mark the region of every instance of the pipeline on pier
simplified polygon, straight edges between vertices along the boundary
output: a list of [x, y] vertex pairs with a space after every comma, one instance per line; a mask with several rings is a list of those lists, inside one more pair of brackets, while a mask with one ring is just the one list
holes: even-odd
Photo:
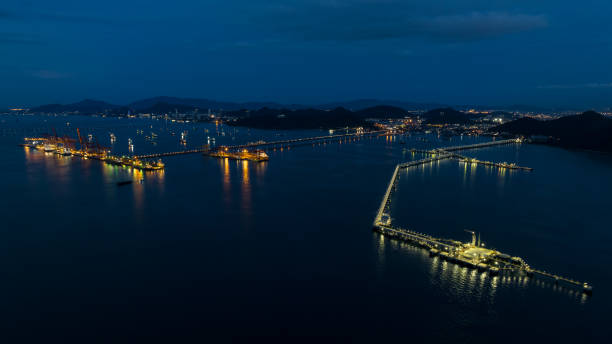
[[[222, 146], [223, 149], [227, 148], [228, 151], [235, 151], [248, 148], [256, 148], [261, 149], [267, 147], [282, 146], [320, 142], [328, 142], [341, 140], [345, 138], [368, 136], [387, 133], [383, 130], [376, 131], [359, 132], [348, 134], [343, 134], [313, 137], [293, 139], [274, 141], [268, 142], [262, 141], [238, 145]], [[135, 156], [140, 159], [149, 158], [156, 158], [168, 156], [202, 153], [208, 153], [211, 149], [207, 146], [195, 149], [179, 151], [156, 153]]]

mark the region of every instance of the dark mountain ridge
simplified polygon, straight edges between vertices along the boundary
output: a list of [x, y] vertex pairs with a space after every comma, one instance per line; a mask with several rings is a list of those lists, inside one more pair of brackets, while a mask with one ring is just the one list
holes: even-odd
[[89, 99], [84, 100], [76, 103], [61, 105], [63, 104], [51, 104], [39, 106], [34, 108], [30, 110], [31, 112], [48, 113], [78, 112], [79, 113], [85, 114], [102, 113], [116, 110], [122, 108], [122, 106], [112, 104], [101, 101]]
[[364, 118], [397, 118], [414, 117], [414, 114], [411, 113], [402, 108], [394, 106], [386, 105], [379, 105], [355, 111], [356, 114]]
[[140, 111], [136, 111], [142, 113], [165, 114], [169, 114], [177, 112], [180, 113], [206, 112], [208, 110], [202, 110], [196, 107], [189, 105], [179, 104], [175, 104], [162, 102], [158, 102], [148, 107], [140, 109]]
[[[32, 111], [39, 112], [47, 112], [51, 113], [55, 112], [94, 111], [95, 109], [128, 108], [137, 113], [142, 112], [146, 112], [157, 104], [161, 103], [184, 106], [189, 106], [193, 108], [198, 108], [202, 113], [210, 109], [213, 111], [236, 111], [244, 109], [251, 110], [255, 110], [263, 108], [284, 109], [296, 110], [299, 109], [310, 109], [331, 110], [341, 107], [354, 111], [359, 111], [371, 108], [384, 107], [390, 107], [399, 109], [422, 110], [429, 109], [442, 106], [438, 104], [415, 103], [389, 100], [365, 99], [343, 102], [339, 102], [314, 105], [292, 104], [284, 104], [273, 102], [229, 102], [219, 101], [203, 98], [187, 98], [163, 96], [159, 96], [139, 100], [132, 102], [127, 105], [116, 105], [100, 101], [86, 100], [71, 104], [48, 104], [32, 108]], [[87, 103], [94, 102], [99, 103], [97, 107], [90, 108]]]
[[473, 123], [469, 115], [451, 108], [439, 108], [428, 111], [421, 116], [424, 120], [424, 124], [468, 124]]
[[552, 138], [550, 142], [564, 147], [595, 150], [612, 152], [612, 119], [606, 117], [594, 111], [588, 111], [581, 114], [562, 117], [558, 119], [546, 121], [542, 121], [530, 118], [523, 118], [489, 129], [493, 132], [506, 133], [514, 135], [533, 136], [539, 135]]
[[[132, 102], [127, 105], [116, 105], [98, 101], [88, 100], [76, 103], [64, 105], [60, 104], [51, 104], [34, 107], [31, 111], [52, 113], [67, 112], [91, 112], [98, 108], [104, 110], [112, 108], [130, 108], [134, 113], [144, 112], [159, 103], [187, 106], [198, 108], [201, 112], [205, 112], [209, 109], [216, 112], [221, 111], [236, 111], [241, 109], [256, 110], [264, 107], [278, 109], [288, 109], [292, 110], [314, 108], [312, 109], [330, 110], [340, 107], [353, 111], [357, 111], [380, 106], [390, 106], [410, 111], [426, 111], [432, 109], [447, 108], [451, 106], [442, 104], [411, 102], [392, 100], [368, 99], [360, 99], [311, 105], [295, 104], [285, 104], [274, 102], [233, 102], [219, 101], [203, 98], [190, 98], [163, 96], [157, 96]], [[562, 112], [564, 109], [546, 108], [524, 105], [492, 106], [470, 105], [455, 105], [454, 108], [465, 110], [470, 109], [529, 112], [549, 113], [554, 112]], [[90, 102], [103, 103], [93, 109], [86, 106]], [[86, 108], [80, 106], [85, 104]]]
[[309, 109], [297, 109], [299, 110], [262, 108], [261, 110], [249, 111], [243, 110], [235, 121], [229, 122], [230, 125], [264, 129], [328, 129], [348, 127], [371, 127], [372, 123], [366, 121], [362, 114], [348, 110], [344, 108], [338, 108], [331, 110]]
[[193, 98], [185, 98], [161, 96], [139, 100], [131, 103], [127, 106], [137, 111], [148, 109], [159, 103], [173, 104], [174, 105], [189, 106], [193, 108], [197, 108], [203, 111], [207, 111], [209, 109], [216, 111], [220, 110], [231, 111], [246, 109], [254, 110], [266, 107], [269, 108], [290, 108], [288, 109], [304, 108], [304, 106], [298, 105], [284, 105], [272, 102], [246, 102], [242, 103], [236, 102], [224, 102], [207, 99]]
[[382, 106], [389, 106], [406, 110], [416, 110], [425, 111], [429, 109], [444, 107], [448, 105], [433, 103], [422, 103], [380, 99], [358, 99], [347, 101], [326, 103], [315, 106], [315, 108], [324, 109], [333, 109], [338, 107], [342, 107], [350, 110], [355, 111]]

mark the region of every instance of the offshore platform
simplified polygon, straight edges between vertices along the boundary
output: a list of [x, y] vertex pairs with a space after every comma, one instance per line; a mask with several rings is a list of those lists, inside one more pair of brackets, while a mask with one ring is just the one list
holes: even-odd
[[515, 144], [523, 143], [521, 138], [494, 141], [471, 145], [441, 148], [425, 151], [417, 151], [432, 156], [428, 158], [399, 164], [395, 168], [373, 223], [373, 230], [392, 238], [414, 244], [428, 249], [431, 255], [436, 255], [448, 261], [495, 275], [502, 273], [523, 274], [529, 276], [535, 275], [553, 280], [557, 284], [561, 283], [575, 288], [579, 288], [586, 294], [592, 294], [592, 286], [585, 282], [582, 282], [530, 267], [523, 258], [511, 256], [489, 248], [485, 248], [478, 235], [473, 231], [468, 231], [472, 237], [470, 242], [463, 242], [450, 239], [436, 238], [427, 234], [417, 232], [393, 225], [390, 214], [391, 196], [397, 188], [398, 173], [400, 170], [422, 165], [445, 159], [456, 159], [464, 163], [481, 164], [503, 168], [531, 171], [531, 168], [518, 166], [514, 164], [502, 163], [495, 163], [468, 158], [456, 153], [458, 151], [498, 145]]

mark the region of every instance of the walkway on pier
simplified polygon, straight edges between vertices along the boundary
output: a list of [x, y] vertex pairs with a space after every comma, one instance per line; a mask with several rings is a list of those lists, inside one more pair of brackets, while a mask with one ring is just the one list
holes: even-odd
[[474, 158], [471, 158], [456, 154], [452, 154], [453, 158], [458, 158], [462, 162], [469, 164], [479, 164], [487, 166], [491, 166], [500, 168], [504, 168], [513, 170], [517, 170], [532, 171], [533, 168], [515, 165], [516, 164], [501, 163], [486, 161], [479, 160]]
[[207, 152], [211, 149], [207, 147], [203, 148], [188, 150], [169, 152], [155, 153], [143, 155], [139, 155], [135, 156], [135, 158], [142, 159], [148, 159], [165, 157], [179, 155], [194, 154]]
[[447, 249], [451, 251], [456, 246], [443, 242], [443, 239], [436, 238], [425, 234], [412, 231], [407, 229], [389, 226], [382, 225], [377, 227], [380, 232], [397, 238], [417, 243], [423, 246], [430, 248], [443, 248]]
[[441, 154], [434, 157], [403, 163], [397, 164], [387, 187], [385, 194], [381, 203], [374, 222], [374, 227], [389, 221], [383, 221], [382, 218], [390, 204], [390, 197], [394, 190], [396, 186], [398, 175], [399, 170], [407, 168], [421, 165], [440, 160], [446, 159], [452, 156], [448, 154]]
[[346, 138], [358, 137], [363, 136], [367, 136], [386, 133], [386, 130], [380, 130], [378, 131], [371, 131], [359, 133], [345, 134], [322, 136], [305, 138], [301, 138], [268, 142], [264, 142], [246, 143], [248, 144], [230, 146], [227, 148], [231, 149], [252, 148], [258, 148], [274, 146], [282, 146], [286, 145], [307, 143], [337, 141]]
[[[291, 139], [267, 142], [262, 141], [238, 145], [226, 146], [221, 146], [229, 150], [233, 150], [251, 148], [257, 148], [274, 147], [279, 146], [284, 147], [294, 145], [321, 142], [326, 142], [339, 141], [343, 139], [349, 138], [369, 136], [388, 133], [384, 130], [380, 130], [376, 131], [371, 131], [345, 134], [322, 136], [303, 138]], [[211, 149], [207, 147], [204, 147], [196, 149], [170, 152], [155, 153], [135, 156], [136, 158], [143, 159], [158, 158], [170, 156], [201, 153], [205, 153]]]
[[453, 156], [450, 154], [438, 153], [436, 156], [429, 158], [418, 160], [402, 163], [398, 164], [397, 166], [402, 169], [425, 164], [428, 163], [440, 160], [451, 158]]
[[[396, 166], [374, 221], [374, 227], [376, 227], [390, 223], [390, 217], [386, 212], [390, 204], [390, 197], [397, 183], [398, 173], [399, 169], [402, 169], [417, 166], [440, 160], [452, 158], [457, 158], [468, 159], [468, 158], [452, 152], [455, 151], [481, 148], [498, 145], [502, 145], [516, 143], [522, 143], [522, 140], [518, 139], [510, 139], [508, 140], [503, 140], [493, 141], [476, 144], [461, 146], [454, 146], [434, 149], [429, 151], [421, 150], [414, 150], [412, 151], [434, 155], [432, 157], [423, 159], [401, 163]], [[500, 167], [504, 167], [504, 164], [500, 164], [485, 162], [495, 166]], [[386, 219], [382, 220], [384, 215]]]
[[449, 152], [463, 150], [482, 148], [492, 146], [508, 144], [517, 143], [522, 143], [521, 139], [518, 138], [516, 139], [499, 140], [469, 145], [444, 147], [435, 149], [433, 151], [444, 151]]
[[579, 287], [583, 287], [586, 283], [567, 278], [543, 271], [540, 270], [530, 269], [527, 271], [529, 272], [553, 279], [553, 280], [563, 282]]

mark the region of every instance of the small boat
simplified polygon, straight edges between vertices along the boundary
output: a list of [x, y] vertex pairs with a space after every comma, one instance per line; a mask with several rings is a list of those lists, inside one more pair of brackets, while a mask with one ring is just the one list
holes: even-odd
[[118, 186], [122, 186], [131, 184], [134, 182], [131, 180], [127, 180], [125, 181], [120, 181], [116, 183], [117, 185]]
[[44, 143], [44, 151], [47, 152], [52, 152], [56, 151], [57, 147], [55, 146], [57, 145], [51, 144], [46, 143], [45, 145]]

